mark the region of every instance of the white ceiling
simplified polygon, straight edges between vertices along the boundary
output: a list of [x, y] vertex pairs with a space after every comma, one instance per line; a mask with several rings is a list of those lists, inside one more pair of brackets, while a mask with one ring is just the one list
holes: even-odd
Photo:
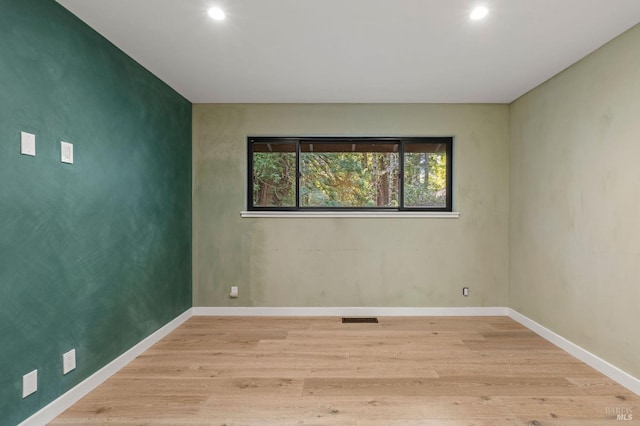
[[[422, 102], [503, 103], [512, 101], [631, 27], [640, 22], [640, 0], [57, 0], [64, 6], [193, 103], [222, 102]], [[470, 10], [479, 3], [490, 7], [490, 15], [483, 21], [471, 21], [468, 17]], [[220, 22], [210, 19], [206, 10], [215, 4], [227, 12], [227, 20]]]

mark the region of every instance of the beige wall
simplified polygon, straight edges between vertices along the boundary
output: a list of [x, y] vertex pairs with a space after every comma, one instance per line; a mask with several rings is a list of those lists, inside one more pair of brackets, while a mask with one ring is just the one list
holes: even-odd
[[[450, 105], [388, 104], [366, 105], [263, 104], [235, 105], [193, 105], [193, 288], [194, 306], [392, 306], [396, 307], [477, 306], [506, 306], [508, 296], [509, 114], [507, 105]], [[454, 136], [454, 209], [461, 212], [460, 219], [336, 219], [258, 219], [239, 218], [245, 203], [247, 135], [331, 135]], [[231, 285], [239, 286], [240, 298], [233, 300], [227, 296]], [[461, 289], [465, 284], [471, 287], [470, 298], [461, 297]]]
[[[509, 105], [292, 105], [193, 105], [193, 284], [194, 306], [509, 306], [633, 375], [640, 378], [640, 336], [638, 332], [640, 292], [640, 178], [640, 47], [640, 25]], [[461, 212], [460, 219], [240, 219], [246, 196], [246, 139], [248, 135], [331, 135], [454, 136], [454, 209]], [[233, 300], [228, 298], [229, 286], [240, 286], [240, 298]], [[463, 284], [472, 287], [469, 299], [459, 295]]]
[[511, 152], [510, 303], [511, 307], [635, 376], [640, 377], [640, 140], [640, 25], [620, 37], [516, 101], [511, 108]]

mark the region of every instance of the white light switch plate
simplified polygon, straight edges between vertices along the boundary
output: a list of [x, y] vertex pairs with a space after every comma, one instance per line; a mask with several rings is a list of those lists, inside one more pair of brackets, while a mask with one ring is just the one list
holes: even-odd
[[65, 375], [76, 368], [76, 356], [75, 349], [73, 349], [62, 355], [64, 356], [63, 357], [63, 375]]
[[74, 160], [73, 159], [73, 144], [62, 141], [61, 142], [61, 162], [66, 163], [73, 164]]
[[24, 398], [36, 392], [37, 390], [37, 370], [33, 370], [33, 371], [23, 376], [23, 393], [22, 397]]
[[25, 155], [36, 156], [35, 135], [30, 133], [25, 132], [21, 132], [21, 154]]

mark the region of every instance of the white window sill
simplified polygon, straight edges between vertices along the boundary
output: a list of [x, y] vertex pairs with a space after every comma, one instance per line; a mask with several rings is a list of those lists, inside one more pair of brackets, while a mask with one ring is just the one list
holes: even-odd
[[383, 211], [345, 211], [343, 212], [337, 211], [242, 211], [240, 213], [242, 218], [427, 218], [450, 219], [456, 219], [460, 217], [460, 212], [441, 212], [419, 211], [391, 211], [387, 212]]

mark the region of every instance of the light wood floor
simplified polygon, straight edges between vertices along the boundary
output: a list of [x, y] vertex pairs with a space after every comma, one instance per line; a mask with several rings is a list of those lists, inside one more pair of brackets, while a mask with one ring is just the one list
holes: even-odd
[[[342, 324], [339, 318], [279, 318], [193, 317], [55, 420], [53, 424], [279, 425], [580, 425], [635, 424], [640, 417], [640, 398], [507, 317], [460, 317], [380, 318], [380, 324]], [[615, 411], [633, 415], [633, 421], [618, 423]]]

